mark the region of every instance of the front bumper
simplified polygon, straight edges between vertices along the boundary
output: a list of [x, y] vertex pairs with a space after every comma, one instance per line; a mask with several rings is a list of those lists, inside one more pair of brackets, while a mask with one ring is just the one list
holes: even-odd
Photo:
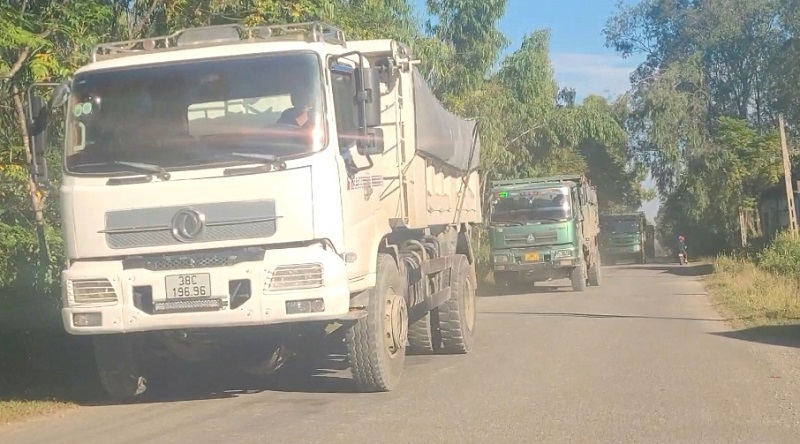
[[[246, 261], [224, 266], [209, 262], [207, 267], [160, 270], [125, 267], [122, 260], [76, 262], [62, 274], [63, 322], [68, 333], [78, 335], [136, 332], [175, 329], [266, 325], [283, 323], [348, 319], [357, 315], [350, 313], [350, 295], [345, 265], [339, 256], [318, 246], [269, 250], [255, 261]], [[211, 280], [189, 280], [201, 286], [188, 286], [195, 293], [188, 295], [172, 291], [172, 297], [167, 296], [167, 277], [177, 275], [190, 276], [205, 273]]]
[[[570, 268], [580, 264], [580, 260], [576, 248], [566, 247], [556, 247], [546, 248], [536, 248], [501, 250], [496, 250], [492, 252], [493, 260], [493, 270], [496, 272], [531, 272], [551, 270], [568, 267]], [[506, 258], [502, 261], [497, 259]], [[532, 253], [533, 257], [529, 257]]]
[[630, 255], [639, 254], [643, 251], [640, 245], [633, 245], [631, 246], [611, 246], [602, 248], [607, 254], [618, 255]]
[[568, 267], [571, 268], [580, 265], [580, 260], [577, 258], [567, 258], [565, 259], [559, 259], [546, 262], [520, 263], [496, 264], [494, 266], [494, 271], [499, 272], [532, 272], [552, 270]]

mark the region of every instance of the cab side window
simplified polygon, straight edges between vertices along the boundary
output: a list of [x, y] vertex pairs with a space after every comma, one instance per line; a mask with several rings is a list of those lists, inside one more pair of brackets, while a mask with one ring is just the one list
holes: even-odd
[[336, 123], [340, 150], [348, 149], [355, 145], [357, 133], [356, 128], [356, 88], [353, 74], [337, 71], [331, 71], [332, 90]]
[[581, 202], [579, 197], [578, 188], [572, 188], [570, 193], [572, 197], [572, 204], [573, 212], [576, 213], [580, 211], [580, 206]]

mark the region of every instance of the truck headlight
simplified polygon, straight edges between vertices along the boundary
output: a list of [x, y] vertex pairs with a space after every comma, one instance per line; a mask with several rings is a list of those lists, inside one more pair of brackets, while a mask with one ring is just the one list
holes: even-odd
[[79, 304], [98, 303], [109, 303], [118, 301], [118, 296], [113, 286], [109, 280], [105, 278], [90, 278], [86, 279], [67, 279], [66, 286], [68, 301]]
[[507, 263], [509, 262], [509, 257], [505, 255], [497, 255], [493, 256], [493, 262], [498, 264]]
[[273, 272], [271, 278], [267, 281], [269, 290], [289, 290], [312, 289], [322, 287], [324, 283], [323, 278], [323, 266], [319, 263], [310, 263], [306, 264], [284, 265], [278, 266]]
[[556, 259], [573, 257], [574, 255], [574, 251], [570, 249], [561, 249], [563, 250], [558, 250], [554, 251], [554, 258]]

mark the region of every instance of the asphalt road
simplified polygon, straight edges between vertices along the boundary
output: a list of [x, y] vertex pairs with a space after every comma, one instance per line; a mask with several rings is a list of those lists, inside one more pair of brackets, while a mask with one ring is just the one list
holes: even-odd
[[477, 346], [468, 356], [409, 357], [401, 387], [392, 393], [350, 394], [349, 372], [338, 362], [331, 362], [327, 373], [258, 389], [211, 377], [195, 379], [194, 389], [183, 388], [173, 397], [135, 405], [85, 406], [56, 416], [0, 427], [0, 444], [27, 444], [260, 443], [278, 441], [286, 443], [649, 443], [799, 443], [800, 435], [800, 344], [769, 344], [779, 337], [761, 334], [748, 341], [750, 332], [733, 332], [710, 305], [697, 273], [703, 266], [640, 265], [604, 267], [605, 282], [582, 293], [572, 293], [564, 280], [559, 288], [543, 288], [529, 294], [480, 297]]

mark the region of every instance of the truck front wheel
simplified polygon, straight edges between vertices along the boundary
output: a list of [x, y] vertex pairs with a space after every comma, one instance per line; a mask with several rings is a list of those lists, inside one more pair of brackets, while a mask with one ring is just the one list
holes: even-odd
[[93, 338], [93, 343], [96, 363], [101, 383], [108, 395], [116, 400], [126, 402], [132, 400], [146, 391], [148, 382], [144, 375], [139, 345], [142, 339], [139, 335], [131, 334], [98, 335]]
[[585, 291], [587, 284], [586, 279], [586, 275], [584, 272], [585, 268], [586, 268], [584, 263], [582, 263], [573, 269], [570, 276], [571, 280], [572, 289], [575, 291]]
[[351, 370], [356, 387], [360, 392], [383, 392], [392, 390], [399, 382], [406, 354], [406, 344], [408, 333], [408, 312], [404, 294], [404, 283], [394, 260], [389, 254], [378, 254], [376, 287], [368, 291], [367, 316], [361, 319], [347, 332], [346, 341]]

